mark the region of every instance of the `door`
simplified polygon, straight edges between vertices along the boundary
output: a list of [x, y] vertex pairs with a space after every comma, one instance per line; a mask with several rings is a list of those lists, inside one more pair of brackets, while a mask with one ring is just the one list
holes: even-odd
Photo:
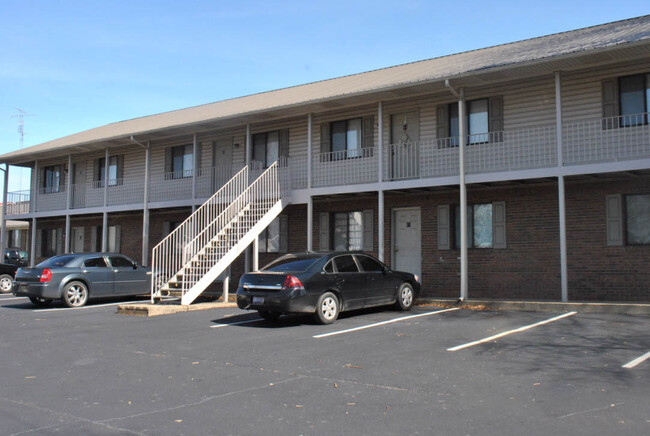
[[400, 209], [394, 210], [393, 217], [393, 230], [394, 240], [393, 257], [394, 261], [393, 265], [393, 269], [399, 271], [405, 271], [421, 276], [421, 216], [419, 208], [411, 208], [409, 209]]
[[376, 260], [366, 255], [356, 254], [355, 256], [363, 272], [365, 278], [364, 283], [366, 289], [365, 306], [375, 306], [389, 303], [394, 300], [395, 296], [396, 286], [392, 276], [387, 273], [384, 266]]
[[390, 149], [391, 155], [391, 179], [399, 179], [414, 178], [419, 176], [419, 116], [417, 111], [413, 111], [391, 115], [391, 145]]
[[84, 227], [76, 227], [72, 229], [72, 234], [71, 232], [72, 240], [72, 251], [75, 253], [80, 253], [84, 252]]
[[114, 274], [111, 268], [109, 268], [103, 256], [99, 256], [86, 259], [82, 268], [82, 274], [90, 285], [90, 296], [109, 296], [113, 294], [113, 284]]
[[349, 310], [363, 307], [365, 302], [366, 290], [365, 275], [360, 272], [355, 261], [351, 255], [341, 255], [333, 259], [335, 267], [334, 277], [345, 302], [345, 309]]
[[113, 255], [108, 257], [114, 276], [113, 294], [118, 295], [127, 295], [144, 294], [148, 291], [146, 275], [142, 267], [134, 268], [134, 264], [132, 260], [120, 255]]
[[72, 208], [81, 208], [85, 207], [86, 170], [85, 168], [86, 166], [85, 161], [81, 163], [73, 163], [72, 181], [71, 179], [72, 187]]
[[213, 191], [217, 190], [221, 187], [233, 176], [232, 161], [232, 140], [223, 140], [215, 142], [213, 153], [213, 163], [214, 171], [212, 179], [213, 181]]

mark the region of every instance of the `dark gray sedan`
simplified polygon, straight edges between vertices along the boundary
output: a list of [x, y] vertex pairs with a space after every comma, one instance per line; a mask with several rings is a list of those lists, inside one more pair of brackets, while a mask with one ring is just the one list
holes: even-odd
[[151, 272], [149, 268], [140, 266], [127, 256], [116, 253], [85, 253], [83, 254], [68, 254], [52, 257], [32, 268], [21, 268], [17, 271], [13, 287], [13, 293], [17, 296], [27, 296], [36, 306], [46, 306], [56, 299], [60, 299], [67, 307], [80, 307], [86, 304], [89, 298], [146, 294], [150, 289]]

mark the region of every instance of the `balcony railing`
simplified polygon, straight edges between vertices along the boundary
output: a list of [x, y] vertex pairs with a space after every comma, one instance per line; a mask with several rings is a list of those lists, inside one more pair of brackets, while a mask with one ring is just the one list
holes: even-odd
[[[567, 166], [650, 158], [650, 118], [647, 112], [642, 114], [565, 123], [563, 127], [563, 165]], [[525, 170], [558, 166], [555, 124], [531, 128], [501, 131], [468, 136], [465, 159], [465, 167], [468, 174]], [[452, 137], [383, 146], [383, 181], [393, 181], [453, 176], [459, 173], [458, 147], [459, 137]], [[312, 164], [312, 187], [321, 187], [373, 183], [378, 180], [378, 149], [366, 148], [314, 154]], [[8, 193], [7, 215], [31, 213], [35, 202], [36, 212], [66, 210], [67, 194], [65, 184], [56, 190], [39, 188], [35, 199], [26, 191]], [[150, 180], [149, 202], [159, 202], [192, 199], [194, 179], [191, 171], [153, 175]], [[196, 177], [195, 198], [206, 198], [223, 186], [244, 165], [223, 165], [199, 170]], [[143, 203], [145, 177], [137, 178], [109, 180], [107, 203], [111, 206]], [[278, 174], [286, 189], [306, 189], [308, 184], [306, 155], [278, 159]], [[76, 209], [103, 206], [105, 189], [103, 181], [71, 185], [71, 208]], [[250, 176], [255, 178], [265, 170], [263, 162], [251, 162], [249, 169]]]
[[568, 123], [563, 126], [563, 158], [564, 164], [584, 164], [627, 160], [650, 157], [650, 134], [649, 113], [638, 114]]

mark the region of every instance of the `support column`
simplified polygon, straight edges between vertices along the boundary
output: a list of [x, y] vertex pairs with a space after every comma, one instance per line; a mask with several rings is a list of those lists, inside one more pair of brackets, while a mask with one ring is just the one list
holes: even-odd
[[30, 192], [31, 194], [31, 201], [32, 205], [31, 212], [37, 212], [37, 196], [39, 189], [39, 175], [38, 162], [36, 159], [34, 162], [34, 173], [32, 176], [32, 184]]
[[8, 248], [9, 244], [7, 242], [7, 222], [6, 218], [8, 201], [8, 191], [9, 169], [9, 164], [5, 164], [4, 179], [3, 196], [2, 217], [1, 215], [2, 223], [2, 227], [0, 237], [0, 249]]
[[384, 245], [384, 208], [384, 191], [380, 190], [378, 193], [378, 241], [378, 257], [380, 261], [385, 262]]
[[307, 251], [313, 251], [313, 197], [310, 195], [308, 199], [307, 208]]
[[254, 271], [258, 271], [259, 269], [259, 237], [256, 237], [253, 242], [253, 248], [252, 246], [253, 254], [253, 261], [252, 270]]
[[308, 145], [307, 154], [307, 187], [310, 191], [312, 187], [312, 173], [313, 151], [313, 114], [309, 112], [308, 117], [308, 139], [307, 137], [308, 142], [307, 147]]
[[[561, 297], [563, 302], [568, 302], [568, 278], [567, 255], [566, 226], [565, 189], [564, 176], [560, 175], [558, 179], [559, 220], [560, 255], [561, 271]], [[561, 75], [559, 71], [555, 71], [555, 78], [556, 117], [556, 139], [558, 168], [563, 168], [563, 149], [562, 126], [561, 80]]]
[[106, 208], [108, 204], [108, 197], [109, 175], [109, 152], [108, 148], [106, 148], [105, 153], [105, 170], [103, 184], [104, 182], [104, 208]]
[[196, 201], [197, 181], [197, 174], [199, 170], [198, 165], [199, 160], [197, 155], [198, 151], [198, 140], [197, 135], [195, 132], [193, 135], [193, 161], [192, 184], [192, 211], [194, 212], [196, 208], [195, 199]]
[[[246, 166], [250, 165], [252, 156], [251, 139], [251, 131], [250, 124], [246, 124], [246, 147], [245, 152]], [[251, 249], [249, 245], [244, 251], [244, 272], [250, 272], [251, 256]]]
[[145, 150], [145, 163], [144, 186], [143, 211], [142, 242], [142, 266], [148, 266], [149, 260], [149, 231], [150, 213], [148, 204], [149, 202], [150, 177], [151, 155], [151, 150], [150, 143], [148, 140]]
[[37, 222], [36, 218], [32, 218], [32, 228], [30, 246], [30, 266], [34, 266], [35, 265], [36, 255], [36, 250], [37, 226]]
[[460, 187], [460, 211], [461, 233], [460, 237], [461, 267], [461, 280], [460, 299], [464, 301], [468, 298], [468, 275], [467, 222], [467, 201], [465, 177], [465, 161], [464, 157], [467, 134], [467, 126], [465, 120], [466, 105], [465, 104], [464, 89], [461, 87], [459, 102], [459, 132], [460, 136], [459, 147], [459, 165]]
[[381, 184], [383, 180], [383, 102], [380, 101], [378, 104], [378, 146], [377, 150], [378, 162], [378, 182]]
[[66, 184], [67, 192], [66, 216], [65, 239], [64, 252], [67, 253], [71, 252], [71, 227], [70, 210], [72, 207], [72, 186], [73, 170], [72, 157], [71, 153], [68, 157], [68, 167]]
[[102, 237], [102, 252], [104, 252], [108, 251], [108, 213], [103, 211]]
[[227, 270], [227, 274], [224, 278], [223, 284], [222, 297], [223, 303], [228, 302], [229, 296], [229, 288], [231, 272], [230, 265]]

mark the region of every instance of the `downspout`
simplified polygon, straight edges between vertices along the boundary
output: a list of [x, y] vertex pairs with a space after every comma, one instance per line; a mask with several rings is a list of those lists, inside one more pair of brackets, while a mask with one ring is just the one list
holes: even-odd
[[461, 278], [460, 295], [459, 300], [462, 301], [466, 300], [468, 296], [468, 270], [467, 229], [467, 201], [465, 177], [465, 162], [464, 164], [465, 145], [467, 133], [467, 127], [465, 121], [465, 100], [463, 87], [457, 92], [451, 85], [449, 80], [445, 80], [445, 85], [458, 100], [459, 110], [459, 151], [460, 205], [460, 215], [461, 233], [460, 237], [461, 265]]

